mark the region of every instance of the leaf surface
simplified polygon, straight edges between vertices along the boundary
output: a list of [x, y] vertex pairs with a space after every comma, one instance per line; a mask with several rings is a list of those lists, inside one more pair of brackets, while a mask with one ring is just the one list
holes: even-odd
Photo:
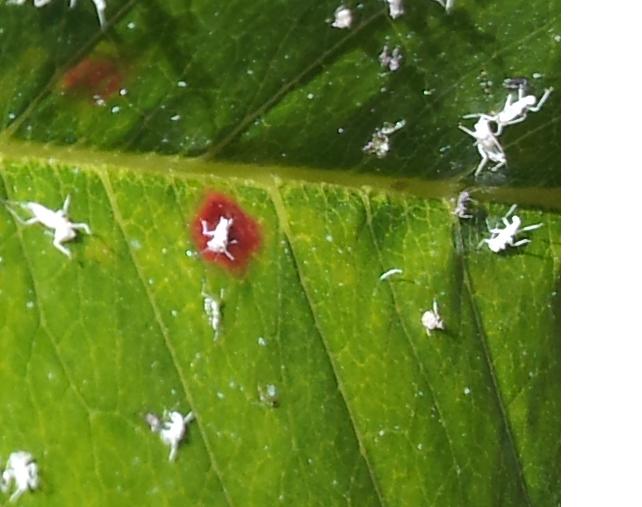
[[[41, 486], [18, 501], [35, 505], [480, 505], [557, 506], [560, 496], [560, 372], [559, 317], [560, 217], [555, 208], [559, 179], [559, 5], [555, 2], [458, 2], [450, 16], [435, 2], [406, 2], [406, 14], [393, 22], [383, 1], [354, 5], [355, 23], [349, 31], [329, 27], [335, 5], [328, 2], [108, 2], [109, 29], [100, 32], [91, 1], [70, 10], [63, 1], [42, 8], [0, 4], [0, 198], [0, 380], [4, 427], [0, 439], [0, 460], [19, 448], [32, 452], [39, 465]], [[470, 138], [456, 128], [463, 114], [501, 108], [507, 92], [500, 84], [506, 76], [532, 75], [533, 93], [556, 88], [544, 108], [501, 136], [509, 158], [509, 170], [481, 174], [478, 209], [473, 219], [459, 221], [452, 213], [452, 200], [479, 158]], [[242, 275], [203, 261], [189, 232], [204, 196], [212, 190], [231, 196], [261, 225], [262, 245]], [[71, 195], [70, 219], [90, 224], [93, 233], [70, 241], [71, 261], [55, 249], [45, 227], [21, 225], [9, 211], [30, 200], [56, 210]], [[527, 234], [533, 243], [500, 256], [476, 245], [513, 202], [523, 203], [518, 213], [525, 225], [542, 222], [545, 226]], [[144, 422], [145, 413], [167, 410], [195, 413], [175, 463], [168, 462], [168, 449]], [[375, 128], [402, 119], [407, 125], [391, 137], [391, 151], [384, 160], [362, 153]], [[384, 72], [376, 60], [384, 44], [401, 47], [404, 57], [399, 72]], [[427, 335], [420, 317], [437, 300], [446, 328]], [[204, 308], [205, 294], [221, 301], [221, 329], [213, 331]], [[393, 267], [404, 272], [381, 281], [380, 275]]]

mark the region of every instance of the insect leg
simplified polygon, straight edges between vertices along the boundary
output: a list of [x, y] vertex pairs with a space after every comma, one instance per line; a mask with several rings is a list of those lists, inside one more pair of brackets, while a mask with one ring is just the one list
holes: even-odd
[[532, 112], [538, 112], [541, 108], [550, 95], [553, 90], [553, 88], [547, 88], [539, 101], [537, 105], [530, 108], [528, 109]]
[[61, 243], [58, 239], [54, 239], [53, 243], [54, 247], [68, 257], [71, 258], [71, 254], [69, 250], [61, 244]]
[[521, 228], [520, 231], [521, 232], [538, 229], [539, 228], [543, 226], [543, 223], [542, 223], [531, 225]]
[[86, 234], [91, 234], [91, 231], [89, 227], [86, 223], [72, 223], [71, 226], [72, 228], [77, 229], [83, 230]]

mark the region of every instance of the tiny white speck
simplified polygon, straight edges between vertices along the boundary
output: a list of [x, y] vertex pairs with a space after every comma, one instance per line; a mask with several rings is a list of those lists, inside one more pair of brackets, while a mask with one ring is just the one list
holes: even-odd
[[267, 345], [267, 341], [262, 337], [258, 337], [257, 341], [260, 346], [265, 346]]
[[554, 39], [556, 42], [560, 42], [561, 41], [561, 37], [560, 35], [556, 35], [555, 34]]
[[127, 95], [128, 91], [128, 90], [124, 88], [119, 91], [119, 93], [122, 97], [123, 96]]
[[249, 69], [245, 72], [249, 75], [253, 75], [254, 73], [255, 72], [251, 69]]
[[8, 114], [8, 118], [11, 120], [15, 119], [16, 118], [16, 114], [12, 112]]
[[135, 22], [129, 22], [127, 25], [128, 28], [130, 29], [134, 29], [136, 26]]
[[329, 242], [333, 242], [333, 237], [330, 235], [326, 235], [325, 239]]
[[385, 435], [385, 431], [383, 430], [381, 430], [378, 432], [379, 436], [383, 437]]
[[436, 90], [435, 89], [432, 89], [428, 90], [423, 90], [423, 95], [425, 96], [429, 96], [433, 94]]
[[225, 397], [223, 393], [221, 392], [217, 392], [216, 396], [220, 399], [224, 399]]
[[338, 128], [337, 131], [339, 134], [343, 134], [344, 133], [344, 129], [342, 128]]
[[32, 309], [34, 307], [34, 303], [33, 301], [29, 301], [26, 303], [26, 307], [30, 309]]
[[533, 73], [532, 75], [533, 79], [540, 79], [544, 76], [540, 73]]
[[466, 387], [464, 390], [464, 394], [467, 395], [469, 395], [471, 392], [470, 388]]
[[423, 446], [422, 442], [421, 444], [420, 442], [417, 446], [418, 451], [419, 450], [422, 450]]
[[307, 95], [307, 99], [312, 100], [314, 98], [314, 94], [312, 93], [308, 93]]
[[187, 82], [180, 80], [182, 81], [178, 81], [177, 84], [178, 87], [183, 88], [187, 87]]
[[114, 106], [111, 108], [111, 112], [115, 114], [119, 112], [120, 111], [120, 107], [118, 106]]
[[189, 249], [185, 251], [185, 255], [188, 257], [193, 257], [195, 254], [195, 252], [191, 250], [189, 250]]
[[171, 121], [177, 121], [181, 119], [181, 115], [177, 114], [171, 117], [170, 118]]
[[136, 239], [132, 239], [130, 242], [130, 247], [135, 250], [139, 250], [142, 246], [141, 242], [140, 241]]

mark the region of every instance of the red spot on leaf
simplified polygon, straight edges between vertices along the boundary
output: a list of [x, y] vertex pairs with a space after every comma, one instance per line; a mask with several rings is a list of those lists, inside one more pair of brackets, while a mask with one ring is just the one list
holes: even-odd
[[97, 95], [103, 98], [108, 98], [118, 91], [121, 87], [123, 81], [123, 77], [117, 65], [113, 60], [103, 57], [87, 57], [65, 73], [62, 79], [62, 87], [67, 92], [72, 92], [92, 96]]
[[[191, 228], [194, 241], [202, 257], [207, 260], [216, 263], [229, 270], [237, 272], [244, 271], [253, 253], [257, 251], [261, 243], [261, 233], [259, 224], [250, 216], [233, 200], [224, 194], [212, 193], [206, 197], [193, 222]], [[207, 225], [207, 229], [211, 231], [215, 229], [221, 218], [231, 219], [232, 223], [229, 229], [227, 249], [229, 256], [222, 252], [215, 252], [208, 248], [208, 242], [212, 238], [203, 234], [203, 220]]]

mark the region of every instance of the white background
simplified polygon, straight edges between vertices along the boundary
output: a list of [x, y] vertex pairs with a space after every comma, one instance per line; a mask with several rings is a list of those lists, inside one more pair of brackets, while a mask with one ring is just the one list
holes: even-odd
[[642, 505], [642, 281], [640, 266], [642, 262], [642, 1], [563, 0], [562, 10], [562, 409], [562, 503], [564, 507], [586, 506], [617, 507]]

